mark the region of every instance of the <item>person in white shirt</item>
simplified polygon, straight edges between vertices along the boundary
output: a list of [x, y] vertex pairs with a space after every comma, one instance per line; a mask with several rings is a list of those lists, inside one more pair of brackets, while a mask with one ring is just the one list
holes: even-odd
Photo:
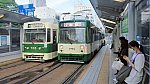
[[132, 66], [132, 69], [129, 75], [124, 81], [125, 83], [130, 84], [140, 84], [140, 83], [142, 80], [143, 75], [143, 71], [145, 60], [143, 49], [143, 47], [139, 45], [139, 43], [135, 41], [131, 41], [129, 44], [132, 50], [133, 49], [135, 52], [132, 57], [132, 60], [130, 60], [127, 56], [123, 56], [123, 60], [124, 58], [129, 64], [129, 66]]

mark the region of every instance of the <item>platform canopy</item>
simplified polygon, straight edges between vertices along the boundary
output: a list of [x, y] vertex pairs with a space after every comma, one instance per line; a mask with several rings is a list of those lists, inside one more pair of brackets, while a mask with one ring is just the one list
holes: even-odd
[[[111, 21], [116, 22], [117, 17], [118, 18], [125, 8], [128, 2], [128, 0], [90, 0], [91, 3], [94, 9], [98, 15], [99, 18], [101, 18]], [[111, 22], [103, 21], [104, 25], [109, 26], [113, 28], [115, 27], [115, 24], [109, 23]]]
[[4, 10], [2, 9], [0, 9], [0, 22], [11, 22], [22, 23], [35, 21], [39, 21], [41, 19], [38, 18], [27, 16], [13, 12]]

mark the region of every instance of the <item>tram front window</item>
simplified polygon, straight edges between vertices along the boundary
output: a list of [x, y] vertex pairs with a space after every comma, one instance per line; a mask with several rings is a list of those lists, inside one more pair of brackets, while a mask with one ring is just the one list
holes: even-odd
[[64, 28], [60, 29], [60, 42], [85, 42], [85, 29], [83, 28]]
[[24, 41], [25, 42], [46, 42], [46, 29], [25, 29], [24, 38], [25, 36]]

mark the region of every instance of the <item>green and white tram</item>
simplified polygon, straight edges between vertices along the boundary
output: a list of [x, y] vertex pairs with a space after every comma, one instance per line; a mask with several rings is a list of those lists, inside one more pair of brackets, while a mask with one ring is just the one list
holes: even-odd
[[102, 35], [104, 35], [100, 32], [100, 28], [98, 28], [94, 25], [88, 20], [68, 20], [66, 21], [61, 21], [59, 24], [59, 33], [58, 50], [58, 60], [60, 60], [62, 62], [72, 62], [81, 63], [85, 63], [91, 60], [94, 55], [95, 54], [96, 54], [101, 47], [103, 43], [102, 42], [103, 38], [104, 39]]
[[27, 61], [42, 61], [42, 62], [46, 60], [52, 59], [56, 57], [57, 57], [57, 44], [58, 38], [57, 40], [58, 33], [57, 33], [58, 28], [58, 24], [56, 22], [55, 24], [50, 22], [44, 22], [39, 21], [35, 22], [30, 22], [24, 23], [23, 30], [24, 34], [23, 35], [24, 40], [23, 38], [22, 49], [22, 55], [23, 59], [25, 59]]

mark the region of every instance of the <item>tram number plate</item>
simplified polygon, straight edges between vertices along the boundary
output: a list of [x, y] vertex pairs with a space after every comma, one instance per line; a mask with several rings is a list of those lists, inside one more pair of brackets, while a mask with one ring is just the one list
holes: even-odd
[[69, 48], [69, 50], [75, 50], [75, 48]]

